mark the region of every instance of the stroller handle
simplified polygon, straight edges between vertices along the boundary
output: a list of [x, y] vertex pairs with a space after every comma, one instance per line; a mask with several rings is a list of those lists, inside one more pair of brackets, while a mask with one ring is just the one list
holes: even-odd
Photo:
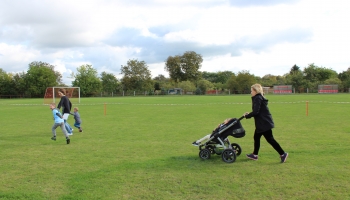
[[238, 120], [239, 121], [243, 119], [244, 117], [245, 119], [245, 116], [241, 116]]

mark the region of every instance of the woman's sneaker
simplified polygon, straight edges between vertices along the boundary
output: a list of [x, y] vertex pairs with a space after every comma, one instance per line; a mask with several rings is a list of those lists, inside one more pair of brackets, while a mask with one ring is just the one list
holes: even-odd
[[286, 162], [288, 155], [288, 153], [286, 152], [280, 156], [281, 160], [281, 164], [282, 163]]
[[258, 156], [253, 154], [246, 154], [247, 158], [248, 158], [252, 160], [258, 160]]

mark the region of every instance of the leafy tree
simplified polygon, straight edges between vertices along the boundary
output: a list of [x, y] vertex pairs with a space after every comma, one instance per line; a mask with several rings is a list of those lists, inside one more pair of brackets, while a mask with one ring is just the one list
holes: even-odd
[[277, 77], [276, 75], [276, 81], [277, 79], [276, 85], [285, 85], [286, 83], [286, 76], [284, 75], [280, 76], [282, 75], [278, 75]]
[[226, 83], [228, 79], [232, 76], [233, 72], [229, 71], [225, 71], [221, 72], [222, 71], [216, 72], [208, 72], [204, 71], [203, 73], [202, 71], [202, 78], [207, 80], [213, 83], [222, 83], [222, 84]]
[[61, 84], [62, 75], [54, 69], [55, 67], [51, 64], [39, 61], [39, 62], [35, 61], [29, 64], [29, 68], [25, 76], [24, 77], [25, 81], [25, 85], [28, 87], [27, 91], [31, 96], [36, 97], [43, 97], [45, 93], [47, 87], [57, 86], [57, 85]]
[[309, 64], [309, 66], [304, 69], [304, 71], [305, 79], [309, 80], [311, 82], [321, 82], [321, 83], [326, 80], [331, 78], [335, 78], [337, 77], [337, 73], [334, 70], [322, 67], [318, 67], [316, 66], [312, 63], [313, 64]]
[[227, 87], [225, 82], [225, 84], [224, 84], [220, 82], [216, 83], [213, 83], [214, 87], [214, 89], [223, 90]]
[[213, 72], [211, 72], [203, 71], [202, 74], [202, 78], [209, 81], [213, 83], [215, 83], [217, 79], [217, 75], [218, 77], [217, 73]]
[[117, 78], [112, 74], [111, 73], [103, 72], [101, 74], [102, 86], [102, 90], [105, 92], [109, 93], [116, 92], [119, 85]]
[[72, 73], [72, 77], [76, 79], [72, 82], [72, 86], [76, 87], [80, 87], [81, 95], [84, 96], [91, 96], [96, 94], [100, 92], [102, 87], [102, 84], [98, 76], [97, 70], [92, 67], [92, 65], [86, 64], [77, 68], [77, 72], [76, 74]]
[[350, 68], [346, 69], [348, 70], [342, 72], [338, 74], [338, 78], [342, 81], [341, 86], [342, 90], [344, 91], [348, 91], [350, 88]]
[[322, 67], [318, 67], [316, 66], [312, 63], [313, 64], [309, 64], [309, 66], [304, 69], [303, 72], [305, 83], [304, 81], [306, 88], [310, 88], [310, 92], [317, 92], [318, 88], [317, 90], [319, 84], [324, 84], [324, 81], [331, 78], [335, 78], [337, 77], [337, 73], [334, 70]]
[[[289, 73], [285, 75], [286, 79], [285, 84], [290, 85], [292, 85], [293, 88], [295, 88], [296, 92], [303, 93], [306, 86], [306, 82], [305, 82], [303, 73], [297, 65], [294, 65], [291, 69]], [[284, 84], [279, 84], [282, 85]]]
[[262, 79], [256, 82], [260, 82], [261, 85], [266, 86], [270, 86], [277, 85], [277, 76], [269, 74], [265, 75], [261, 78]]
[[17, 92], [14, 94], [25, 95], [27, 87], [25, 82], [25, 78], [26, 74], [25, 72], [20, 72], [22, 73], [17, 73], [13, 75], [14, 89]]
[[225, 84], [227, 81], [234, 73], [230, 71], [220, 71], [218, 72], [218, 76], [216, 82], [216, 83], [220, 83]]
[[286, 83], [288, 85], [292, 85], [292, 87], [296, 89], [296, 91], [300, 93], [304, 92], [304, 90], [306, 86], [303, 74], [299, 69], [299, 71], [295, 71], [292, 73], [287, 74], [286, 79], [287, 80]]
[[0, 95], [10, 95], [15, 93], [15, 91], [13, 91], [13, 84], [11, 76], [4, 71], [4, 70], [0, 68]]
[[201, 76], [201, 74], [199, 70], [201, 67], [203, 60], [201, 55], [196, 53], [193, 51], [187, 51], [182, 55], [178, 55], [173, 57], [171, 56], [168, 57], [165, 64], [165, 70], [169, 72], [169, 75], [171, 79], [175, 81], [175, 83], [176, 83], [189, 80], [190, 81], [197, 81]]
[[175, 87], [171, 82], [170, 78], [165, 77], [165, 76], [161, 74], [152, 79], [157, 85], [157, 88], [155, 84], [155, 89], [158, 90], [162, 90], [160, 89], [167, 90], [171, 88], [174, 88]]
[[301, 72], [300, 67], [296, 66], [298, 65], [293, 65], [293, 66], [290, 71], [289, 74], [293, 75], [293, 74]]
[[121, 66], [121, 73], [119, 73], [124, 75], [121, 81], [123, 85], [125, 90], [129, 90], [146, 91], [153, 90], [153, 82], [151, 78], [151, 73], [147, 65], [144, 61], [139, 61], [136, 59], [132, 59], [127, 62], [127, 65]]
[[200, 89], [201, 93], [201, 94], [205, 94], [207, 90], [211, 89], [215, 86], [209, 81], [204, 79], [200, 80], [199, 80], [197, 84], [197, 88]]
[[255, 76], [249, 73], [249, 71], [244, 70], [239, 72], [236, 78], [237, 86], [237, 90], [241, 93], [250, 93], [250, 89], [253, 84], [257, 82], [256, 81]]
[[154, 86], [154, 90], [161, 90], [160, 83], [159, 82], [155, 82]]
[[329, 79], [328, 79], [324, 81], [324, 84], [329, 85], [336, 85], [341, 86], [341, 82], [342, 83], [340, 79], [338, 78], [331, 78]]
[[232, 74], [230, 78], [227, 80], [226, 85], [227, 89], [229, 89], [232, 93], [236, 93], [236, 92], [238, 89], [238, 84], [236, 80], [236, 75], [234, 74]]
[[196, 88], [193, 82], [187, 81], [183, 81], [179, 83], [178, 86], [180, 88], [181, 88], [186, 92], [190, 92], [195, 91]]

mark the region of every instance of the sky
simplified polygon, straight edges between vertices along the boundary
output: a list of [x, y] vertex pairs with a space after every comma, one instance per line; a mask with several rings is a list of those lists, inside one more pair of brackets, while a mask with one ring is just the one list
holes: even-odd
[[200, 70], [209, 72], [230, 71], [237, 73], [244, 70], [261, 77], [268, 74], [281, 75], [288, 73], [295, 63], [302, 70], [310, 64], [335, 70], [338, 73], [345, 71], [350, 67], [350, 1], [345, 0], [209, 0], [45, 0], [0, 0], [0, 68], [8, 73], [27, 72], [29, 63], [36, 61], [42, 61], [55, 66], [55, 70], [63, 75], [63, 82], [69, 86], [73, 80], [70, 75], [77, 72], [76, 68], [89, 63], [99, 74], [103, 72], [112, 73], [119, 79], [121, 78], [120, 69], [130, 59], [145, 61], [154, 78], [159, 75], [170, 76], [164, 69], [166, 59], [170, 56], [181, 55], [187, 51], [194, 51], [204, 57]]

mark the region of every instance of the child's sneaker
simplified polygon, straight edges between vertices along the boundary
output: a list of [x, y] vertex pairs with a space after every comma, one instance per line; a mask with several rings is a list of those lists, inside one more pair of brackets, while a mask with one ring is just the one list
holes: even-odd
[[253, 154], [246, 154], [247, 158], [248, 158], [252, 160], [258, 160], [258, 156]]
[[56, 137], [53, 137], [50, 139], [56, 141]]
[[83, 130], [81, 129], [79, 129], [79, 132], [83, 132]]
[[288, 153], [286, 152], [280, 156], [281, 158], [281, 163], [282, 163], [286, 162], [288, 155]]
[[70, 138], [66, 138], [67, 145], [68, 144], [70, 144]]
[[199, 146], [200, 144], [201, 143], [197, 143], [196, 141], [191, 144], [194, 146]]

